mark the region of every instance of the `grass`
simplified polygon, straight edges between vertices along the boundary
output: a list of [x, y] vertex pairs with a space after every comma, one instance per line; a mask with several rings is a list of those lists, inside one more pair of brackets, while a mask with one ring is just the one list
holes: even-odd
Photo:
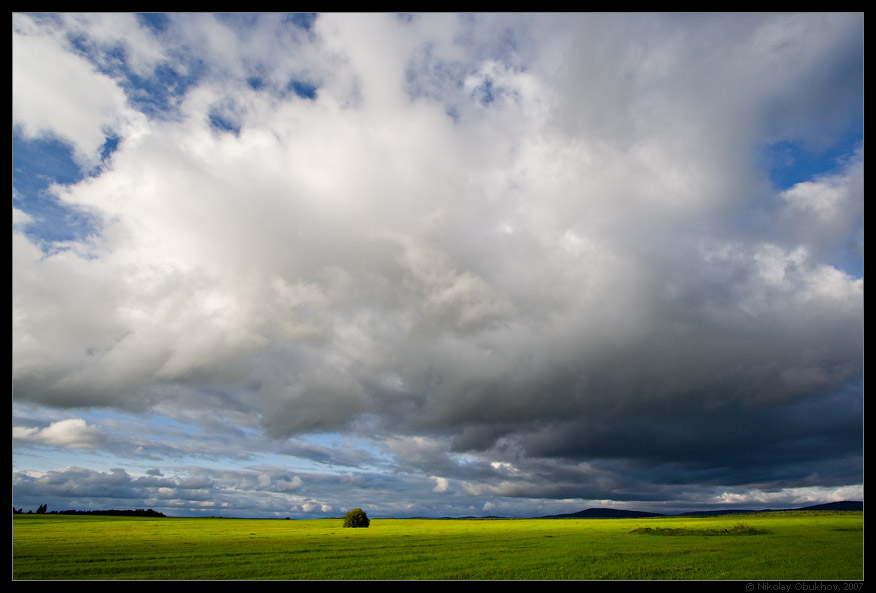
[[199, 518], [142, 518], [94, 516], [19, 515], [13, 516], [13, 579], [74, 579], [227, 580], [286, 579], [325, 580], [417, 579], [552, 580], [688, 579], [707, 580], [742, 579], [854, 580], [863, 578], [863, 513], [831, 513], [763, 513], [741, 517], [623, 519], [477, 520], [373, 519], [368, 529], [343, 529], [341, 519], [302, 521]]

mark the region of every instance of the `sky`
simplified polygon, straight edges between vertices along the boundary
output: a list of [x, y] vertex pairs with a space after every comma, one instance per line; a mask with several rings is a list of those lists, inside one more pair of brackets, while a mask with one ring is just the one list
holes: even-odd
[[232, 14], [16, 13], [12, 15], [12, 506], [83, 510], [151, 508], [175, 516], [330, 518], [360, 506], [372, 517], [535, 516], [606, 507], [669, 513], [718, 508], [788, 508], [838, 500], [863, 500], [863, 13]]

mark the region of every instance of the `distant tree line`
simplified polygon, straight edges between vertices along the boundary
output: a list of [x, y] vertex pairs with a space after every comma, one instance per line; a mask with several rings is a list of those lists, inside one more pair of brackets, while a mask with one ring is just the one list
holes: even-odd
[[[47, 505], [43, 504], [38, 507], [35, 514], [81, 515], [103, 515], [126, 516], [153, 517], [167, 517], [163, 513], [150, 509], [122, 510], [73, 510], [51, 511], [47, 511]], [[13, 507], [13, 514], [33, 514], [34, 510], [25, 512], [21, 508], [17, 509]]]

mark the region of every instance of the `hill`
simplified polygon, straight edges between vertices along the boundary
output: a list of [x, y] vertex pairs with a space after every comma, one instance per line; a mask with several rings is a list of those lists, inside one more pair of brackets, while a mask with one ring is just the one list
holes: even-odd
[[574, 513], [553, 515], [540, 518], [552, 519], [573, 518], [638, 518], [664, 516], [664, 515], [657, 513], [619, 509], [605, 508], [591, 508]]
[[762, 509], [758, 510], [748, 509], [721, 509], [705, 511], [694, 511], [669, 515], [656, 513], [607, 508], [591, 508], [574, 513], [544, 516], [539, 518], [552, 519], [575, 518], [636, 518], [670, 516], [683, 516], [687, 517], [702, 516], [710, 516], [791, 511], [863, 511], [863, 501], [840, 501], [788, 509]]
[[733, 509], [702, 511], [697, 511], [682, 513], [676, 516], [694, 517], [699, 516], [714, 516], [736, 514], [769, 513], [776, 512], [805, 511], [863, 511], [863, 501], [839, 501], [837, 502], [827, 503], [787, 509]]
[[863, 511], [863, 501], [839, 501], [837, 502], [814, 505], [801, 508], [794, 510], [808, 510], [831, 511]]

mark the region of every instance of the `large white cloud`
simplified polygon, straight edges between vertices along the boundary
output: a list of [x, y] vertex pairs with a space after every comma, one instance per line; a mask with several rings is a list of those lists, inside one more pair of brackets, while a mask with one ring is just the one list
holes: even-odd
[[53, 446], [69, 448], [89, 448], [99, 446], [104, 440], [104, 436], [98, 428], [89, 425], [82, 419], [75, 418], [54, 422], [47, 427], [41, 429], [35, 428], [13, 427], [13, 438]]

